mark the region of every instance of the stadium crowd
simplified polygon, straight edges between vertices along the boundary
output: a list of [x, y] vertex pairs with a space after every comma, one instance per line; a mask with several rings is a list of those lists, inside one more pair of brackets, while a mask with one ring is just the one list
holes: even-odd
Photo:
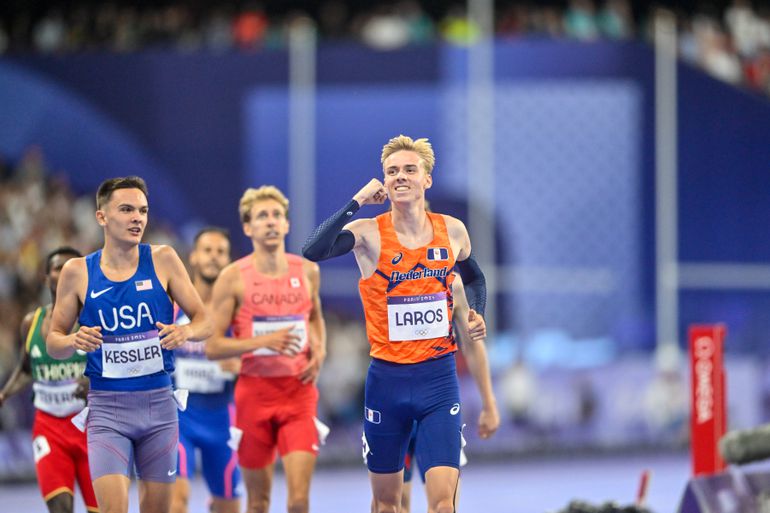
[[[324, 41], [354, 40], [383, 51], [393, 50], [410, 45], [427, 45], [439, 43], [465, 45], [478, 38], [479, 28], [466, 15], [463, 3], [406, 0], [370, 2], [327, 0], [320, 2], [231, 2], [150, 2], [137, 5], [126, 1], [66, 3], [48, 2], [28, 4], [11, 2], [0, 9], [0, 53], [33, 52], [52, 54], [98, 51], [110, 51], [122, 53], [161, 49], [220, 52], [280, 49], [286, 46], [288, 27], [299, 18], [311, 19]], [[682, 58], [724, 81], [770, 95], [770, 10], [766, 6], [755, 8], [749, 0], [732, 0], [729, 4], [695, 3], [688, 9], [680, 8], [681, 3], [670, 3], [678, 17], [680, 53]], [[496, 3], [495, 30], [497, 38], [568, 38], [588, 42], [601, 39], [650, 39], [653, 7], [644, 2], [624, 0], [568, 0], [564, 2], [530, 2], [509, 0]]]

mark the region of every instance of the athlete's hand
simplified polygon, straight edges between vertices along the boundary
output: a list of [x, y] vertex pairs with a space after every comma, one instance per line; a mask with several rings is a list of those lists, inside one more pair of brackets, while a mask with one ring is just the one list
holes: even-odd
[[2, 407], [4, 403], [7, 398], [6, 394], [2, 392], [0, 392], [0, 408]]
[[475, 342], [479, 341], [483, 342], [486, 337], [486, 324], [484, 318], [471, 308], [468, 314], [468, 333], [472, 341]]
[[387, 192], [380, 180], [374, 178], [361, 189], [353, 198], [355, 200], [362, 206], [366, 204], [383, 204], [387, 198]]
[[310, 357], [307, 365], [302, 370], [298, 376], [298, 378], [303, 384], [316, 383], [320, 374], [321, 368], [325, 359], [325, 355], [316, 350], [317, 351], [311, 351]]
[[239, 375], [241, 368], [241, 359], [236, 357], [237, 358], [228, 358], [218, 361], [220, 368], [223, 372], [229, 373], [235, 375]]
[[192, 334], [192, 330], [188, 324], [183, 325], [171, 324], [165, 324], [160, 322], [156, 322], [156, 326], [160, 329], [159, 334], [161, 347], [167, 350], [171, 350], [181, 346], [189, 339]]
[[293, 332], [292, 334], [293, 327], [287, 327], [259, 337], [258, 338], [262, 347], [271, 349], [287, 356], [294, 356], [300, 352], [301, 337]]
[[100, 348], [102, 341], [101, 326], [91, 327], [81, 326], [74, 335], [73, 343], [73, 347], [77, 350], [85, 352], [92, 352]]
[[478, 427], [478, 433], [481, 439], [486, 439], [492, 436], [498, 428], [500, 424], [500, 417], [496, 405], [493, 405], [483, 408], [479, 416]]

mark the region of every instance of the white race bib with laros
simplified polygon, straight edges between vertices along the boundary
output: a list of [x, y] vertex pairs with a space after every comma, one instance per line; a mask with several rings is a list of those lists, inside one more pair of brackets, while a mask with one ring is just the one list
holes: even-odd
[[200, 358], [193, 358], [177, 357], [175, 361], [175, 371], [174, 375], [177, 388], [186, 389], [193, 393], [218, 393], [224, 391], [226, 381], [230, 375], [223, 372], [219, 364], [216, 362]]
[[38, 381], [33, 383], [34, 399], [34, 405], [37, 409], [54, 416], [59, 417], [66, 417], [82, 410], [85, 405], [85, 400], [76, 398], [74, 394], [78, 386], [77, 381], [59, 382], [42, 382]]
[[161, 372], [164, 368], [162, 350], [159, 339], [158, 330], [152, 330], [147, 332], [108, 336], [103, 336], [102, 353], [102, 376], [106, 378], [130, 378], [149, 375]]
[[449, 321], [446, 291], [437, 293], [409, 296], [393, 296], [387, 298], [389, 338], [392, 341], [409, 341], [422, 340], [445, 337], [449, 335]]
[[[272, 316], [260, 317], [254, 316], [252, 320], [252, 335], [253, 337], [269, 334], [289, 327], [294, 328], [290, 331], [300, 337], [300, 347], [299, 352], [302, 352], [307, 344], [308, 339], [305, 318], [303, 315], [291, 315], [289, 316]], [[260, 356], [274, 356], [282, 354], [272, 349], [266, 348], [260, 348], [252, 352], [253, 355]]]

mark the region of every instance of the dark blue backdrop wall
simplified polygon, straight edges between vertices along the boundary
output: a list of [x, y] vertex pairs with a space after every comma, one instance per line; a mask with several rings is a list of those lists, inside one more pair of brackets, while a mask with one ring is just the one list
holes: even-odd
[[[502, 226], [497, 246], [499, 263], [511, 269], [511, 292], [519, 295], [501, 312], [502, 326], [532, 334], [548, 327], [549, 319], [577, 338], [610, 337], [624, 347], [653, 347], [654, 178], [653, 54], [644, 44], [524, 40], [496, 44], [496, 152], [499, 190], [492, 212]], [[207, 223], [226, 225], [238, 234], [237, 200], [245, 187], [267, 183], [287, 187], [287, 55], [282, 52], [218, 55], [149, 53], [131, 55], [17, 56], [0, 59], [0, 153], [15, 158], [27, 144], [42, 144], [53, 167], [68, 170], [80, 192], [91, 192], [104, 177], [134, 173], [144, 175], [150, 182], [154, 211], [181, 226]], [[378, 151], [385, 140], [398, 133], [431, 137], [438, 153], [437, 186], [431, 195], [463, 216], [466, 180], [473, 161], [464, 149], [466, 52], [441, 46], [383, 53], [352, 46], [320, 46], [318, 60], [316, 219], [322, 218], [349, 198], [369, 177], [378, 175]], [[679, 68], [680, 259], [689, 262], [770, 263], [770, 244], [764, 243], [764, 228], [770, 220], [770, 203], [764, 200], [770, 183], [769, 101], [737, 90], [681, 64]], [[682, 322], [728, 320], [739, 346], [760, 348], [770, 327], [768, 290], [696, 291], [682, 293]], [[538, 272], [590, 277], [566, 290], [553, 288]], [[249, 250], [245, 239], [236, 244], [239, 253]], [[581, 309], [579, 318], [560, 312]], [[334, 265], [351, 268], [350, 258]]]

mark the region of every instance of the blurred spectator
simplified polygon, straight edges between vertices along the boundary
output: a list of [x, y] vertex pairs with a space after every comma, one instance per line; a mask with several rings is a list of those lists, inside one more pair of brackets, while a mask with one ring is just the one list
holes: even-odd
[[630, 5], [628, 0], [607, 0], [597, 17], [597, 25], [601, 35], [611, 39], [626, 39], [631, 37], [634, 32], [633, 26], [634, 24]]
[[392, 7], [380, 6], [377, 10], [370, 14], [363, 23], [361, 29], [361, 37], [363, 42], [369, 46], [379, 50], [392, 50], [406, 46], [410, 40], [409, 28], [406, 19], [398, 15]]
[[686, 436], [689, 400], [687, 392], [688, 386], [681, 372], [681, 353], [678, 347], [673, 344], [661, 347], [656, 354], [656, 375], [645, 390], [643, 402], [645, 418], [652, 433], [658, 435], [666, 434], [680, 440]]
[[113, 50], [119, 52], [130, 52], [135, 51], [140, 47], [141, 41], [141, 36], [138, 23], [138, 17], [135, 8], [131, 7], [123, 7], [117, 15], [113, 38]]
[[449, 11], [440, 24], [440, 32], [444, 41], [459, 46], [466, 46], [472, 44], [477, 41], [480, 35], [480, 28], [467, 15], [464, 6], [457, 4], [449, 9]]
[[0, 54], [5, 53], [8, 48], [9, 44], [9, 38], [4, 26], [0, 22]]
[[66, 29], [64, 19], [61, 12], [57, 9], [53, 9], [46, 14], [43, 18], [38, 21], [33, 30], [33, 38], [35, 49], [42, 53], [52, 53], [60, 51], [64, 49], [66, 38]]
[[733, 51], [729, 38], [715, 20], [704, 16], [697, 20], [694, 25], [699, 51], [699, 61], [705, 71], [720, 79], [730, 83], [737, 84], [742, 81], [742, 70], [739, 58]]
[[535, 30], [531, 18], [531, 7], [521, 4], [514, 4], [506, 7], [497, 15], [495, 23], [495, 31], [498, 36], [509, 37], [521, 37], [530, 34]]
[[770, 95], [770, 47], [762, 47], [757, 52], [755, 56], [746, 66], [746, 77], [748, 85], [758, 90]]
[[592, 0], [570, 0], [568, 8], [564, 16], [564, 21], [565, 33], [570, 37], [581, 40], [592, 40], [597, 38], [599, 34], [597, 24], [595, 9]]
[[551, 6], [540, 9], [536, 9], [532, 14], [532, 33], [554, 38], [560, 37], [564, 35], [562, 20], [562, 16], [560, 12], [557, 8]]
[[233, 44], [233, 32], [230, 25], [231, 14], [225, 7], [219, 7], [213, 11], [212, 15], [203, 23], [203, 39], [205, 47], [216, 52], [222, 52], [231, 48]]
[[343, 0], [326, 0], [320, 5], [318, 18], [320, 33], [321, 37], [332, 39], [342, 39], [348, 34], [349, 12], [347, 5]]
[[235, 19], [233, 25], [233, 40], [237, 47], [244, 50], [253, 50], [259, 48], [264, 40], [268, 25], [268, 19], [258, 4], [251, 4], [245, 8]]
[[761, 28], [761, 22], [758, 16], [754, 12], [750, 3], [746, 0], [733, 0], [732, 4], [725, 10], [725, 22], [737, 52], [740, 57], [745, 58], [753, 57], [757, 51], [759, 44], [759, 39]]
[[532, 412], [531, 410], [535, 402], [538, 395], [537, 384], [535, 375], [527, 366], [523, 360], [518, 360], [505, 374], [502, 379], [501, 386], [501, 403], [508, 413], [513, 422], [518, 425], [525, 425], [529, 423]]
[[416, 0], [406, 0], [399, 3], [396, 9], [404, 19], [408, 27], [410, 43], [415, 44], [426, 44], [432, 42], [435, 37], [435, 27], [433, 22]]

